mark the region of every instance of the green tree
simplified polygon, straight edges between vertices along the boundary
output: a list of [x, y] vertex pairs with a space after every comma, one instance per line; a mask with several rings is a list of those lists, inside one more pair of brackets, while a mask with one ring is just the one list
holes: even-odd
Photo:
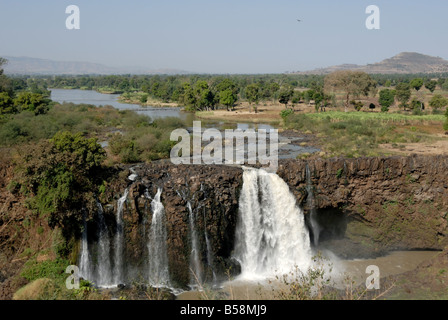
[[254, 106], [253, 107], [256, 114], [258, 112], [258, 108], [257, 105], [259, 101], [260, 97], [260, 89], [258, 85], [258, 84], [253, 83], [253, 84], [248, 85], [245, 90], [246, 99], [248, 100], [250, 106], [253, 102], [254, 104]]
[[1, 92], [0, 95], [0, 116], [7, 114], [12, 114], [17, 112], [17, 109], [13, 102], [13, 99], [10, 97], [8, 92]]
[[28, 206], [37, 213], [48, 218], [49, 226], [61, 225], [68, 232], [78, 225], [83, 216], [82, 212], [84, 208], [93, 207], [92, 201], [93, 197], [92, 193], [98, 190], [99, 181], [98, 177], [102, 161], [105, 159], [106, 154], [103, 148], [98, 144], [96, 139], [83, 137], [80, 133], [74, 134], [67, 132], [57, 133], [51, 140], [44, 140], [37, 144], [32, 146], [25, 153], [20, 168], [19, 182], [22, 190], [27, 196]]
[[421, 100], [415, 99], [414, 98], [411, 102], [410, 107], [413, 112], [413, 114], [416, 114], [419, 115], [423, 113], [421, 111], [425, 109], [424, 104]]
[[182, 89], [182, 93], [180, 96], [180, 102], [186, 105], [186, 110], [191, 111], [196, 111], [196, 97], [194, 93], [194, 91], [192, 87], [189, 83], [184, 83]]
[[14, 100], [14, 105], [21, 111], [29, 111], [33, 112], [37, 115], [46, 113], [48, 110], [47, 105], [48, 107], [49, 99], [44, 98], [42, 94], [28, 92], [24, 91], [25, 92], [20, 92]]
[[410, 85], [410, 87], [416, 90], [417, 91], [419, 91], [423, 85], [423, 79], [419, 78], [418, 78], [411, 80]]
[[198, 110], [202, 110], [207, 109], [214, 106], [215, 100], [214, 94], [212, 92], [209, 87], [207, 82], [203, 80], [201, 80], [196, 82], [194, 90], [196, 105], [196, 109]]
[[309, 104], [312, 99], [313, 101], [316, 92], [314, 91], [316, 90], [310, 89], [306, 91], [305, 91], [303, 95], [305, 103]]
[[358, 71], [343, 70], [334, 72], [326, 76], [324, 80], [324, 87], [326, 91], [344, 91], [345, 95], [345, 110], [347, 111], [352, 97], [367, 96], [372, 92], [376, 91], [376, 83], [367, 73]]
[[396, 97], [399, 102], [400, 102], [401, 106], [405, 109], [408, 107], [408, 103], [411, 96], [411, 94], [410, 85], [402, 82], [402, 83], [397, 84], [396, 89]]
[[82, 170], [87, 172], [95, 167], [99, 167], [104, 159], [106, 154], [103, 148], [97, 142], [97, 138], [85, 138], [82, 133], [73, 134], [69, 132], [65, 131], [56, 134], [51, 140], [57, 150], [61, 152], [67, 152], [73, 155]]
[[287, 107], [287, 105], [293, 95], [293, 89], [289, 87], [285, 87], [280, 90], [278, 98], [279, 103], [284, 104], [285, 106], [286, 109]]
[[448, 104], [448, 99], [447, 99], [440, 94], [437, 94], [433, 96], [429, 103], [430, 106], [434, 109], [440, 109], [446, 107]]
[[445, 91], [448, 91], [448, 80], [445, 80], [441, 86], [441, 89]]
[[448, 107], [445, 112], [446, 119], [443, 127], [444, 129], [444, 130], [448, 131]]
[[437, 86], [437, 81], [433, 80], [429, 80], [425, 82], [425, 87], [432, 93], [434, 92]]
[[13, 91], [11, 87], [11, 80], [3, 74], [4, 72], [3, 66], [7, 64], [7, 59], [0, 57], [0, 92], [3, 92], [7, 91], [11, 97], [12, 94], [13, 96]]
[[293, 98], [292, 96], [291, 102], [294, 104], [300, 103], [300, 102], [303, 98], [304, 93], [299, 91], [294, 91]]
[[233, 91], [233, 90], [229, 88], [219, 93], [219, 102], [224, 105], [226, 106], [228, 112], [233, 107], [237, 100], [237, 96]]
[[276, 95], [278, 94], [280, 89], [280, 85], [276, 82], [271, 82], [268, 88], [269, 96], [270, 97], [274, 99], [275, 99]]
[[382, 111], [385, 112], [387, 112], [392, 104], [394, 103], [395, 97], [395, 91], [390, 89], [384, 89], [379, 92], [379, 103], [382, 107]]
[[6, 63], [7, 65], [7, 59], [0, 57], [0, 76], [3, 75], [4, 70], [3, 67]]
[[237, 95], [239, 91], [237, 86], [234, 81], [231, 80], [226, 78], [218, 83], [216, 86], [216, 91], [220, 93], [221, 92], [228, 90], [231, 90], [233, 94]]
[[312, 98], [314, 99], [315, 103], [315, 108], [318, 113], [319, 109], [322, 111], [325, 111], [325, 108], [329, 105], [331, 100], [332, 100], [333, 96], [326, 94], [322, 85], [314, 85], [312, 91]]
[[230, 79], [226, 78], [226, 79], [221, 80], [216, 86], [217, 97], [220, 104], [226, 106], [228, 112], [229, 111], [231, 107], [232, 109], [238, 98], [238, 94], [239, 90], [235, 82]]

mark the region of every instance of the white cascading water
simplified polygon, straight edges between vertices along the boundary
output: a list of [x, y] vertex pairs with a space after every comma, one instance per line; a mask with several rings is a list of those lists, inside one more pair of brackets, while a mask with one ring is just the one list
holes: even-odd
[[191, 204], [188, 200], [187, 207], [189, 211], [189, 222], [190, 228], [191, 244], [192, 248], [190, 258], [190, 266], [191, 270], [194, 274], [192, 278], [192, 284], [197, 286], [198, 282], [202, 285], [202, 274], [200, 261], [199, 254], [199, 245], [197, 233], [195, 225], [195, 218], [194, 213], [191, 206]]
[[306, 164], [306, 173], [307, 187], [306, 187], [308, 195], [307, 196], [307, 204], [310, 211], [310, 220], [311, 226], [313, 233], [313, 243], [316, 247], [319, 243], [319, 237], [321, 229], [317, 220], [317, 214], [314, 201], [314, 196], [312, 187], [311, 176], [310, 170], [308, 164]]
[[296, 204], [296, 199], [289, 189], [288, 185], [277, 175], [273, 173], [269, 173], [262, 169], [244, 168], [243, 179], [243, 185], [239, 201], [239, 219], [237, 224], [236, 235], [235, 258], [240, 262], [242, 270], [240, 278], [248, 280], [266, 278], [287, 273], [297, 267], [302, 271], [306, 271], [311, 265], [312, 258], [309, 235], [305, 224], [303, 212]]
[[89, 249], [88, 246], [88, 238], [86, 216], [84, 212], [83, 219], [83, 225], [84, 227], [82, 235], [81, 246], [81, 252], [79, 265], [80, 277], [84, 278], [85, 279], [91, 279], [91, 273], [90, 266], [91, 266]]
[[151, 203], [152, 218], [149, 236], [148, 246], [149, 260], [149, 281], [151, 285], [156, 287], [163, 286], [170, 287], [170, 281], [168, 265], [168, 258], [166, 240], [167, 242], [167, 236], [165, 222], [165, 211], [161, 199], [162, 189], [159, 188], [154, 198]]
[[110, 286], [112, 281], [112, 273], [110, 259], [110, 240], [108, 231], [104, 216], [104, 212], [101, 204], [97, 199], [98, 226], [98, 243], [97, 266], [97, 276], [95, 283], [99, 286]]
[[123, 210], [124, 204], [127, 199], [128, 195], [128, 189], [126, 189], [123, 196], [118, 200], [117, 207], [116, 220], [117, 228], [115, 238], [115, 244], [114, 267], [114, 283], [117, 285], [123, 283], [123, 248], [124, 243], [123, 228]]
[[[216, 274], [214, 269], [213, 266], [213, 253], [212, 255], [211, 245], [208, 236], [206, 227], [204, 227], [204, 235], [206, 244], [207, 254], [207, 263], [210, 268], [212, 272], [213, 277], [213, 281], [216, 285], [217, 279]], [[206, 225], [206, 221], [205, 210], [204, 208], [204, 225]]]

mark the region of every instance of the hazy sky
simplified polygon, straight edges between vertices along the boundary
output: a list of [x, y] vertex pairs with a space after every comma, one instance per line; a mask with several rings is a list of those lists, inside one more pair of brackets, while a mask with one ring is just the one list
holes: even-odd
[[[346, 1], [326, 0], [174, 0], [109, 0], [105, 1], [93, 0], [0, 0], [0, 56], [24, 56], [64, 61], [84, 61], [100, 63], [110, 66], [142, 66], [150, 69], [163, 68], [172, 68], [204, 73], [278, 73], [289, 71], [305, 70], [345, 63], [367, 64], [376, 62], [404, 51], [414, 51], [448, 59], [448, 1], [444, 0], [350, 0]], [[381, 11], [381, 30], [368, 30], [365, 26], [367, 5], [378, 5]], [[66, 30], [65, 21], [68, 16], [65, 12], [66, 7], [73, 4], [80, 8], [80, 30]]]

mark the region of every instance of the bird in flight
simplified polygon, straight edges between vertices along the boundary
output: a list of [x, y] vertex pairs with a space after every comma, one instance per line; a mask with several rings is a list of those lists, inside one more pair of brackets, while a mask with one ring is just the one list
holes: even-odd
[[297, 20], [298, 22], [302, 22], [302, 20], [298, 19]]

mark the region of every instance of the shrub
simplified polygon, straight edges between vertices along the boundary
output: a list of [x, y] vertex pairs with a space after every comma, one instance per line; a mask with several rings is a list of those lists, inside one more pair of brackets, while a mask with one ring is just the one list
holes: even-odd
[[16, 113], [17, 111], [17, 109], [13, 102], [12, 98], [10, 96], [7, 92], [0, 92], [0, 115], [11, 114]]
[[285, 109], [281, 111], [280, 114], [280, 115], [283, 119], [284, 120], [289, 116], [295, 112], [291, 109]]
[[145, 103], [147, 102], [148, 98], [148, 94], [144, 94], [142, 95], [141, 95], [139, 99], [140, 103], [144, 104]]
[[23, 91], [23, 92], [18, 93], [17, 97], [14, 100], [14, 105], [21, 111], [29, 111], [33, 112], [37, 115], [47, 113], [49, 109], [48, 107], [50, 100], [45, 98], [42, 94]]
[[77, 225], [72, 221], [82, 221], [82, 208], [91, 201], [91, 193], [97, 190], [97, 176], [100, 172], [101, 163], [105, 158], [105, 152], [94, 138], [85, 138], [80, 134], [73, 134], [66, 132], [56, 134], [51, 141], [43, 141], [36, 145], [25, 149], [23, 159], [19, 166], [19, 181], [21, 185], [21, 190], [27, 197], [27, 206], [40, 215], [47, 217], [50, 226], [60, 225], [67, 228], [72, 228]]
[[21, 276], [29, 281], [33, 281], [42, 278], [57, 279], [66, 278], [65, 271], [70, 264], [68, 260], [63, 259], [59, 259], [53, 260], [49, 260], [38, 262], [34, 259], [28, 260], [25, 264], [20, 274]]
[[429, 104], [434, 110], [440, 109], [446, 107], [448, 104], [448, 99], [447, 99], [440, 94], [435, 94], [430, 101]]
[[350, 100], [350, 105], [351, 103], [354, 107], [356, 111], [360, 111], [363, 107], [364, 105], [361, 101], [357, 101], [353, 100], [351, 102]]

